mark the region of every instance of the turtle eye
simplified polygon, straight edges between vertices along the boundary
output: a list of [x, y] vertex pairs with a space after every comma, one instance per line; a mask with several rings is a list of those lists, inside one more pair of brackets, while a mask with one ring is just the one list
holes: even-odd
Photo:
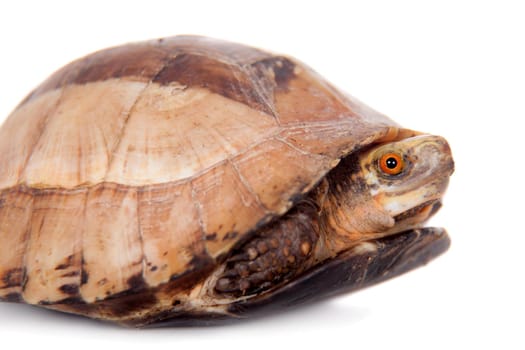
[[396, 153], [387, 153], [382, 155], [379, 161], [379, 165], [381, 170], [385, 173], [389, 175], [397, 175], [403, 171], [405, 165], [404, 162], [403, 157]]

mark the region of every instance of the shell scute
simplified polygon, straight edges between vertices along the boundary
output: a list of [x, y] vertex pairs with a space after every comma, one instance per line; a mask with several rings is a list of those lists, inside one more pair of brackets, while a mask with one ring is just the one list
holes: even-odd
[[24, 258], [28, 242], [28, 237], [31, 220], [33, 201], [33, 197], [30, 190], [16, 188], [9, 190], [0, 192], [0, 240], [3, 244], [0, 244], [0, 298], [21, 294], [26, 273]]
[[137, 204], [137, 188], [105, 183], [91, 188], [87, 197], [84, 230], [82, 236], [82, 267], [89, 275], [87, 282], [81, 286], [80, 291], [83, 299], [88, 302], [103, 299], [113, 294], [121, 293], [133, 287], [132, 283], [128, 283], [132, 277], [142, 273], [144, 256], [138, 221]]
[[191, 183], [187, 181], [182, 183], [143, 187], [138, 193], [138, 213], [146, 264], [143, 277], [150, 286], [157, 286], [194, 269], [192, 265], [195, 255], [203, 256], [207, 254], [203, 237], [204, 233], [199, 217], [198, 209], [193, 196]]
[[[145, 83], [110, 81], [106, 81], [102, 83], [93, 83], [89, 88], [85, 85], [73, 85], [64, 88], [56, 109], [49, 112], [47, 122], [31, 154], [24, 172], [20, 177], [19, 182], [25, 183], [31, 186], [58, 187], [70, 188], [85, 184], [96, 184], [103, 180], [107, 172], [113, 148], [119, 141], [121, 131], [134, 104], [144, 87]], [[100, 100], [108, 102], [99, 104]]]
[[282, 214], [291, 204], [290, 200], [294, 195], [310, 189], [321, 177], [316, 176], [320, 168], [329, 168], [336, 164], [331, 164], [333, 160], [323, 156], [303, 152], [278, 139], [272, 139], [260, 144], [234, 159], [235, 166], [248, 185], [257, 196], [260, 201], [269, 212]]
[[225, 162], [193, 181], [194, 198], [199, 209], [200, 215], [204, 232], [207, 237], [206, 246], [208, 253], [215, 258], [227, 252], [236, 243], [239, 236], [253, 229], [259, 219], [267, 214], [265, 209], [261, 205], [253, 191], [242, 180], [231, 162]]
[[[78, 294], [80, 282], [82, 242], [82, 235], [84, 227], [84, 210], [87, 193], [86, 189], [74, 191], [63, 191], [52, 190], [35, 192], [28, 240], [28, 244], [24, 257], [24, 264], [27, 271], [26, 281], [23, 291], [23, 296], [26, 301], [34, 304], [56, 302]], [[75, 289], [78, 293], [71, 293]]]

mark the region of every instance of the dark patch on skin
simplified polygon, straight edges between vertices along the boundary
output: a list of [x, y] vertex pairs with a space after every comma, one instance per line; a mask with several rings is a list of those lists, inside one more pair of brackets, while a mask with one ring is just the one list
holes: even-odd
[[238, 236], [238, 232], [232, 231], [233, 232], [229, 232], [223, 237], [222, 241], [231, 240], [229, 239], [234, 239]]
[[75, 284], [65, 284], [60, 287], [59, 290], [65, 294], [74, 295], [75, 295], [79, 293], [79, 286]]
[[359, 152], [353, 152], [352, 154], [342, 159], [338, 165], [327, 174], [327, 179], [330, 184], [335, 184], [329, 186], [329, 192], [337, 197], [346, 196], [350, 193], [364, 193], [368, 191], [368, 186], [362, 177], [362, 172], [359, 161]]
[[234, 63], [225, 63], [209, 57], [184, 53], [177, 56], [168, 63], [157, 75], [154, 79], [153, 82], [163, 85], [168, 85], [175, 82], [190, 88], [202, 88], [210, 90], [212, 92], [247, 105], [255, 109], [269, 114], [273, 113], [254, 87], [250, 77], [240, 66]]
[[213, 234], [207, 234], [205, 237], [206, 240], [209, 241], [215, 241], [217, 238], [217, 234], [215, 233], [211, 233]]
[[25, 269], [23, 268], [16, 268], [7, 271], [2, 278], [2, 282], [4, 283], [4, 288], [20, 286], [22, 285], [25, 277]]
[[158, 270], [158, 267], [156, 266], [152, 266], [150, 269], [151, 272], [154, 272]]

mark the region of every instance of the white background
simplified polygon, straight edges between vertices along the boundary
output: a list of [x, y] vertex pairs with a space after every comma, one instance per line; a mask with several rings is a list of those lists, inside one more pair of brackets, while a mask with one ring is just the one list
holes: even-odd
[[0, 7], [0, 121], [4, 118], [29, 91], [56, 69], [69, 61], [98, 49], [126, 42], [186, 33], [207, 35], [241, 42], [293, 55], [307, 63], [338, 86], [407, 127], [443, 135], [451, 142], [457, 166], [442, 210], [431, 223], [446, 226], [453, 240], [451, 251], [426, 267], [397, 279], [358, 293], [258, 320], [223, 327], [168, 329], [140, 331], [126, 329], [17, 304], [0, 304], [0, 340], [2, 349], [44, 345], [45, 349], [103, 349], [110, 346], [122, 349], [156, 348], [183, 349], [267, 349], [271, 348], [354, 349], [444, 349], [453, 347], [524, 348], [525, 304], [524, 272], [525, 236], [523, 201], [525, 161], [523, 120], [525, 116], [525, 13], [517, 1], [437, 1], [433, 3], [421, 1], [306, 2], [260, 1], [235, 3], [227, 1], [155, 1], [133, 2], [88, 1], [61, 3], [49, 1], [3, 1]]

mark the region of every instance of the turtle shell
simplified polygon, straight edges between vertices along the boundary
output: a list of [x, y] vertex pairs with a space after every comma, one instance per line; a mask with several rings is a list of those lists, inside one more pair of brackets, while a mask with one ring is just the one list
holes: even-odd
[[228, 42], [193, 36], [178, 36], [170, 38], [131, 44], [100, 51], [73, 62], [56, 72], [31, 93], [10, 115], [0, 130], [0, 299], [65, 309], [63, 305], [102, 305], [109, 300], [173, 289], [187, 289], [207, 275], [238, 242], [245, 240], [258, 228], [284, 214], [350, 152], [382, 138], [395, 138], [398, 133], [409, 133], [391, 120], [338, 91], [308, 67], [291, 58]]

